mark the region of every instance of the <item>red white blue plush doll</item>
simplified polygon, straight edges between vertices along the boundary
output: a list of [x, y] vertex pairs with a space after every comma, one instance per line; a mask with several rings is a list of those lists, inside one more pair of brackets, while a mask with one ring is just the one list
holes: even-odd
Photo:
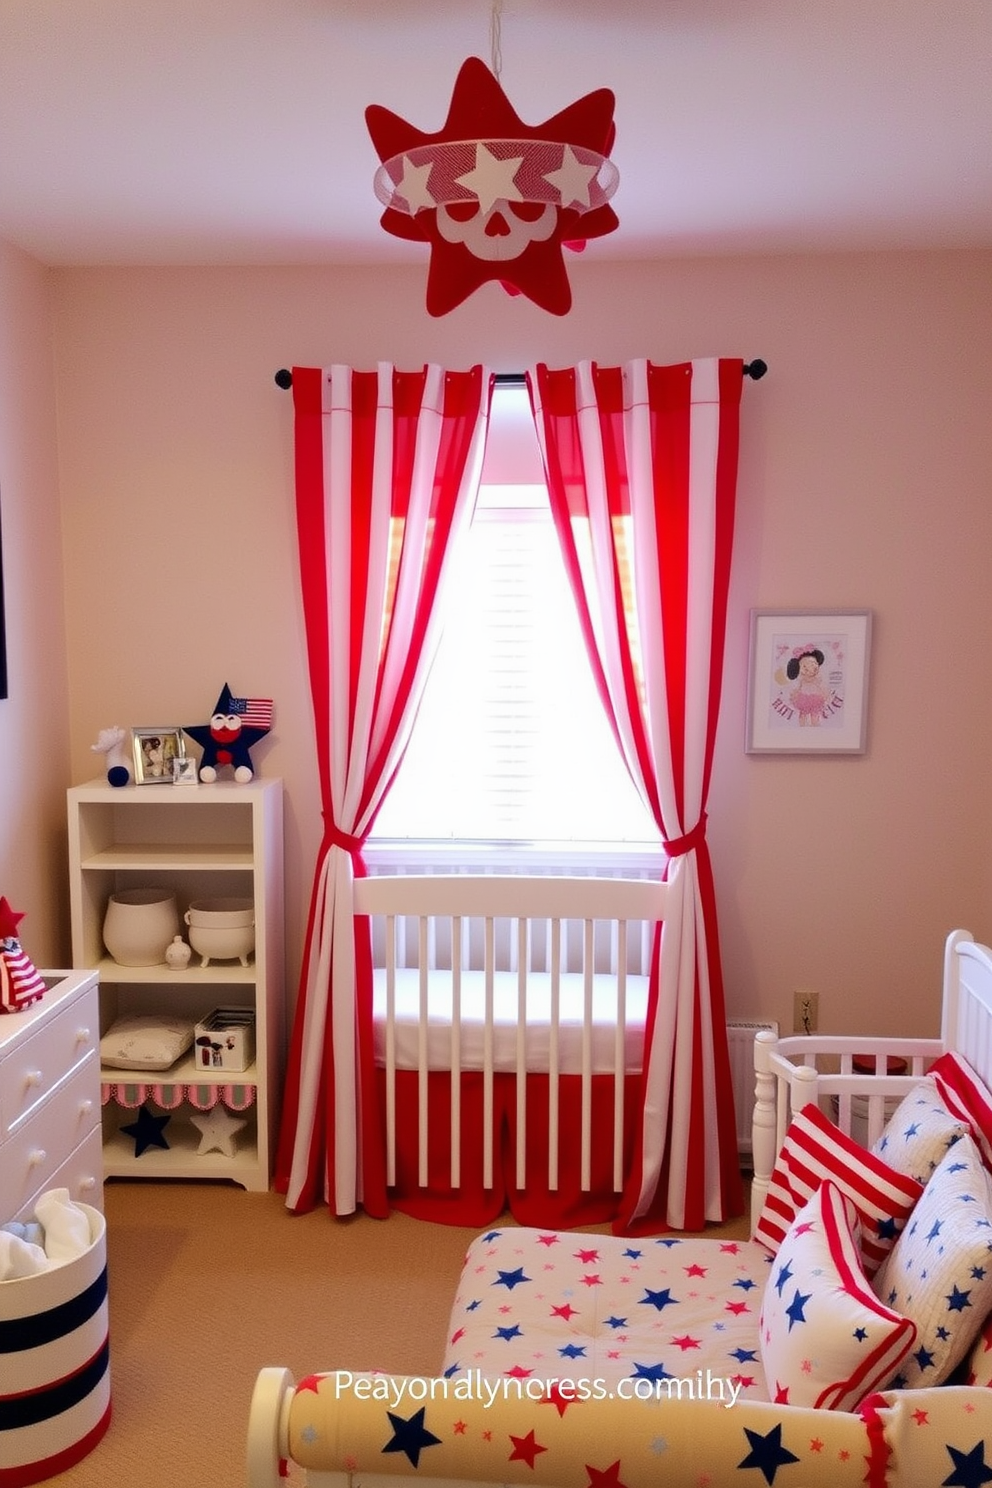
[[46, 990], [44, 981], [21, 946], [17, 927], [24, 913], [13, 911], [5, 897], [0, 897], [0, 1013], [17, 1013], [41, 999]]
[[200, 781], [211, 783], [217, 779], [218, 769], [231, 766], [237, 783], [248, 783], [254, 775], [250, 754], [250, 748], [271, 730], [273, 700], [232, 696], [229, 686], [225, 683], [209, 722], [203, 725], [184, 726], [184, 731], [203, 748], [198, 770]]

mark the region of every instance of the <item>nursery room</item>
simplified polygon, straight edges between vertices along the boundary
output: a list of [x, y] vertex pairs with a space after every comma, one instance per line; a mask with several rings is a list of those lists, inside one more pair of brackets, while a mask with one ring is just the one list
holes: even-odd
[[747, 1484], [992, 1482], [991, 1353], [992, 1085], [992, 695], [984, 684], [992, 542], [992, 13], [984, 0], [795, 3], [658, 0], [251, 0], [0, 3], [0, 1483], [265, 1485], [416, 1477], [548, 1485]]

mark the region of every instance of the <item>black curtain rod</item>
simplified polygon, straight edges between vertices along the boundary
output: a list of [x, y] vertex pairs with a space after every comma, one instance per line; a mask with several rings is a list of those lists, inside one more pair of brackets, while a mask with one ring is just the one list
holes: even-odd
[[[495, 373], [494, 381], [499, 386], [525, 386], [525, 374], [521, 372]], [[744, 364], [743, 371], [744, 375], [756, 381], [763, 377], [768, 369], [766, 363], [759, 358]], [[292, 372], [284, 367], [275, 374], [274, 379], [277, 385], [284, 390], [292, 387]]]

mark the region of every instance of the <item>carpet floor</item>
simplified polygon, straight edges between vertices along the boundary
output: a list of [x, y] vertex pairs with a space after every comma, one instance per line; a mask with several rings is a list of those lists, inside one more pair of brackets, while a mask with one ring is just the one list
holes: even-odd
[[[106, 1185], [113, 1417], [109, 1431], [93, 1454], [51, 1482], [59, 1488], [180, 1488], [184, 1485], [242, 1488], [248, 1407], [257, 1371], [266, 1365], [286, 1366], [296, 1377], [334, 1368], [426, 1375], [437, 1371], [443, 1354], [446, 1324], [466, 1249], [477, 1230], [427, 1224], [396, 1213], [382, 1222], [363, 1215], [336, 1221], [324, 1210], [292, 1216], [278, 1194], [250, 1194], [228, 1184], [115, 1182]], [[743, 1239], [749, 1231], [744, 1217], [706, 1233]]]

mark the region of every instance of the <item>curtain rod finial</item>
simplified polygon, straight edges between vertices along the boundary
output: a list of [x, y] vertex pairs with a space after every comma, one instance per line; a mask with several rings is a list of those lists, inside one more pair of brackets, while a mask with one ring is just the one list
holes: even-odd
[[754, 380], [760, 380], [766, 373], [768, 369], [766, 362], [761, 359], [755, 359], [750, 362], [744, 364], [743, 370], [744, 374]]
[[284, 368], [277, 371], [274, 377], [274, 381], [280, 388], [285, 390], [291, 388], [292, 384], [292, 374], [290, 370]]

